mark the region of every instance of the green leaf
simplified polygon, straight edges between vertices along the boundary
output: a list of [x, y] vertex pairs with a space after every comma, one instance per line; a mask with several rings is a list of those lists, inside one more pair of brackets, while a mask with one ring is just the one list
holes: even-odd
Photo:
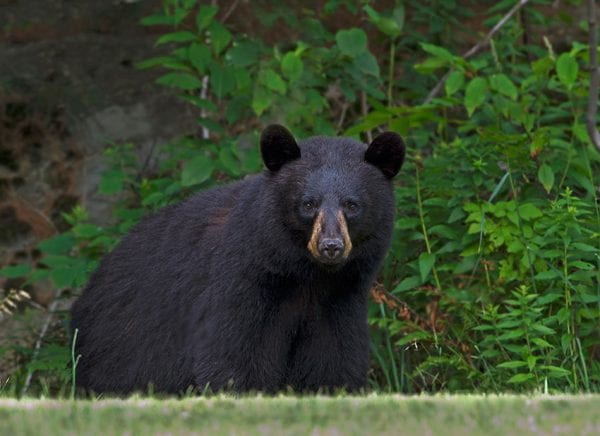
[[232, 145], [226, 144], [219, 150], [219, 161], [226, 171], [232, 175], [236, 177], [240, 177], [240, 163], [232, 149]]
[[486, 331], [495, 330], [495, 327], [490, 325], [478, 325], [474, 327], [473, 326], [473, 330], [478, 331]]
[[203, 83], [197, 77], [187, 73], [177, 73], [169, 73], [158, 78], [156, 82], [163, 85], [168, 86], [179, 88], [185, 90], [201, 89]]
[[566, 376], [572, 374], [569, 370], [559, 367], [552, 365], [541, 365], [540, 364], [539, 369], [549, 370], [548, 371], [555, 373], [559, 375], [564, 375]]
[[179, 97], [186, 101], [191, 103], [197, 107], [209, 111], [216, 111], [217, 109], [216, 105], [212, 101], [195, 96], [191, 95], [180, 95]]
[[534, 374], [528, 373], [521, 373], [513, 376], [508, 380], [508, 383], [514, 384], [523, 383], [530, 380], [534, 378]]
[[379, 77], [380, 71], [376, 58], [370, 52], [366, 51], [361, 53], [356, 56], [353, 63], [359, 70], [365, 74], [371, 75], [375, 77]]
[[196, 16], [196, 24], [198, 31], [201, 31], [210, 25], [213, 19], [218, 11], [218, 7], [210, 5], [204, 5], [200, 7]]
[[576, 260], [572, 262], [569, 265], [583, 270], [590, 270], [590, 271], [594, 269], [594, 265], [590, 263], [578, 260]]
[[252, 108], [257, 116], [261, 116], [264, 111], [271, 106], [272, 102], [272, 97], [271, 93], [267, 91], [264, 87], [258, 86], [255, 90], [253, 96], [252, 104]]
[[553, 335], [557, 332], [553, 329], [543, 325], [539, 323], [535, 323], [530, 327], [534, 330], [546, 335]]
[[392, 13], [392, 17], [395, 22], [396, 25], [398, 30], [398, 35], [392, 35], [388, 33], [386, 33], [390, 36], [398, 36], [399, 34], [402, 30], [404, 26], [405, 20], [405, 10], [404, 5], [403, 3], [399, 3], [394, 9]]
[[192, 41], [197, 39], [197, 35], [191, 32], [187, 31], [176, 31], [178, 32], [173, 32], [165, 34], [158, 39], [156, 43], [157, 46], [162, 44], [174, 42], [178, 42], [179, 43]]
[[[547, 293], [538, 298], [537, 302], [541, 305], [544, 305], [560, 299], [564, 296], [558, 293]], [[537, 275], [535, 278], [537, 279]]]
[[338, 31], [336, 35], [336, 42], [341, 52], [346, 55], [353, 57], [367, 50], [367, 35], [361, 28], [352, 28], [351, 29]]
[[396, 341], [396, 345], [401, 346], [412, 343], [416, 343], [420, 341], [427, 341], [433, 339], [431, 334], [427, 332], [421, 331], [415, 331], [413, 332], [407, 333], [402, 336], [402, 338]]
[[99, 185], [99, 191], [101, 194], [108, 195], [114, 194], [123, 190], [124, 180], [124, 173], [119, 170], [110, 170], [103, 173], [102, 174]]
[[158, 56], [160, 57], [155, 57], [144, 60], [139, 62], [135, 64], [136, 68], [143, 69], [151, 68], [160, 65], [164, 65], [168, 63], [177, 62], [178, 60], [177, 58], [170, 56]]
[[470, 81], [466, 88], [464, 100], [464, 104], [468, 114], [470, 118], [474, 111], [485, 101], [487, 93], [487, 84], [486, 80], [480, 77], [476, 77]]
[[422, 281], [425, 282], [431, 270], [434, 265], [436, 256], [432, 253], [423, 252], [419, 257], [419, 269]]
[[413, 277], [408, 277], [404, 279], [396, 286], [392, 292], [393, 293], [398, 293], [414, 289], [422, 283], [421, 278], [417, 276], [411, 276]]
[[523, 329], [514, 329], [516, 330], [509, 331], [497, 337], [497, 340], [502, 341], [507, 341], [523, 337], [525, 333]]
[[527, 362], [523, 361], [507, 361], [509, 362], [504, 362], [497, 365], [498, 368], [505, 368], [512, 369], [517, 368], [524, 367], [528, 365]]
[[422, 74], [428, 75], [432, 73], [441, 68], [445, 68], [447, 66], [447, 62], [442, 59], [435, 57], [428, 57], [422, 62], [414, 65], [415, 70]]
[[209, 118], [198, 117], [197, 120], [198, 124], [206, 128], [210, 131], [215, 133], [222, 134], [224, 131], [223, 127], [220, 124]]
[[577, 78], [579, 67], [577, 61], [567, 53], [562, 53], [557, 60], [556, 65], [557, 74], [560, 81], [562, 83], [568, 88], [571, 88], [575, 82]]
[[455, 56], [445, 48], [434, 45], [433, 44], [421, 43], [422, 49], [436, 58], [440, 59], [449, 63], [454, 62]]
[[[234, 72], [236, 83], [236, 88], [238, 91], [242, 90], [249, 92], [253, 84], [253, 78], [250, 74], [248, 70], [243, 68], [236, 68]], [[242, 96], [246, 95], [247, 96], [246, 92]]]
[[537, 280], [549, 280], [554, 279], [559, 277], [559, 273], [553, 270], [547, 270], [549, 271], [544, 271], [537, 274], [534, 278]]
[[537, 207], [530, 203], [526, 203], [528, 204], [523, 204], [519, 206], [518, 211], [519, 209], [519, 216], [524, 220], [528, 220], [542, 217], [543, 215], [541, 211]]
[[489, 77], [490, 87], [501, 94], [505, 95], [515, 101], [518, 97], [518, 91], [516, 87], [512, 81], [506, 75], [502, 74], [496, 74]]
[[232, 39], [232, 34], [222, 25], [215, 21], [209, 26], [210, 36], [210, 42], [216, 54], [221, 53], [228, 45]]
[[302, 75], [304, 66], [302, 61], [299, 56], [294, 52], [287, 52], [283, 57], [281, 63], [281, 67], [283, 75], [291, 81], [295, 81], [299, 79]]
[[211, 175], [214, 168], [214, 164], [212, 160], [205, 156], [196, 156], [187, 162], [181, 174], [181, 182], [182, 186], [186, 187], [202, 183], [210, 178]]
[[544, 348], [554, 348], [554, 346], [545, 340], [541, 338], [534, 338], [530, 340], [537, 345]]
[[549, 57], [548, 56], [535, 60], [531, 65], [532, 70], [535, 75], [541, 77], [545, 78], [548, 72], [552, 70], [554, 66], [554, 61]]
[[259, 76], [259, 82], [269, 89], [273, 91], [277, 92], [281, 94], [285, 94], [287, 88], [285, 83], [279, 74], [278, 74], [273, 70], [269, 68], [260, 71]]
[[576, 242], [571, 244], [571, 246], [579, 250], [586, 252], [595, 252], [599, 250], [598, 248], [584, 243], [578, 242]]
[[459, 238], [458, 237], [457, 232], [449, 226], [441, 224], [439, 224], [434, 226], [429, 229], [429, 233], [439, 235], [445, 238], [450, 240]]
[[465, 79], [464, 77], [464, 73], [460, 71], [452, 71], [449, 75], [445, 83], [445, 88], [447, 96], [451, 96], [463, 87]]
[[11, 279], [12, 278], [24, 277], [30, 273], [32, 269], [31, 265], [27, 264], [20, 264], [18, 265], [6, 266], [0, 270], [0, 276]]
[[246, 115], [251, 107], [251, 96], [245, 95], [235, 97], [229, 100], [225, 112], [225, 116], [228, 124], [232, 124], [234, 123]]
[[391, 17], [383, 16], [368, 5], [364, 6], [363, 8], [377, 28], [383, 33], [393, 38], [397, 37], [401, 34], [404, 23], [404, 6], [400, 3], [394, 10]]
[[210, 81], [211, 89], [215, 96], [221, 99], [234, 90], [236, 84], [235, 75], [232, 68], [222, 67], [216, 63], [211, 65], [210, 72]]
[[73, 284], [79, 272], [76, 269], [68, 267], [62, 267], [53, 269], [52, 269], [50, 273], [50, 277], [56, 287], [61, 288], [69, 287], [73, 286]]
[[72, 235], [67, 234], [63, 234], [45, 240], [39, 243], [38, 247], [42, 252], [46, 254], [57, 255], [68, 254], [71, 250], [75, 244], [75, 240]]
[[[570, 345], [573, 338], [572, 335], [564, 333], [561, 337], [561, 346], [564, 353], [568, 349]], [[569, 318], [570, 314], [568, 310], [565, 308], [563, 308], [558, 312], [563, 311], [564, 315], [562, 318], [561, 322], [565, 321]]]
[[60, 268], [67, 268], [71, 267], [73, 263], [73, 259], [67, 255], [59, 255], [49, 254], [41, 259], [41, 263], [53, 269]]
[[260, 55], [260, 47], [257, 43], [250, 41], [244, 41], [235, 45], [229, 50], [228, 50], [227, 54], [230, 59], [233, 66], [240, 67], [246, 67], [257, 63]]
[[453, 209], [449, 217], [447, 222], [449, 223], [453, 223], [464, 218], [467, 214], [459, 207], [455, 207], [457, 208]]
[[549, 165], [543, 163], [538, 170], [538, 179], [542, 184], [547, 193], [551, 193], [550, 192], [553, 186], [555, 180], [554, 173]]
[[90, 239], [99, 235], [102, 233], [102, 229], [95, 225], [87, 223], [81, 223], [74, 226], [72, 230], [75, 235], [80, 238]]
[[156, 14], [145, 17], [141, 19], [141, 24], [145, 26], [159, 25], [174, 26], [176, 17], [168, 15], [162, 14]]
[[212, 62], [212, 56], [209, 47], [204, 44], [194, 43], [189, 46], [188, 51], [188, 58], [191, 64], [201, 73], [205, 73], [209, 64]]

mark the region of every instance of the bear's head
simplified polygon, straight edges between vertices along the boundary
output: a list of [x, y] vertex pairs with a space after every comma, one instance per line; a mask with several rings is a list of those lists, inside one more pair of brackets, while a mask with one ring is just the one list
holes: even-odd
[[284, 227], [298, 248], [302, 250], [314, 261], [327, 269], [341, 266], [354, 257], [358, 256], [374, 244], [387, 247], [391, 237], [395, 204], [391, 180], [398, 172], [404, 160], [405, 150], [402, 138], [395, 133], [385, 132], [376, 137], [368, 146], [348, 138], [314, 137], [298, 143], [287, 129], [279, 125], [270, 125], [262, 133], [260, 143], [262, 157], [266, 167], [270, 188]]

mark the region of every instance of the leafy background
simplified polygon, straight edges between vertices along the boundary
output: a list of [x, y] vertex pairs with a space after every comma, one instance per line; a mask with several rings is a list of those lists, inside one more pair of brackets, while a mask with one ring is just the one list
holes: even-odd
[[[475, 391], [599, 392], [600, 384], [600, 154], [589, 140], [585, 125], [589, 80], [589, 54], [585, 43], [587, 23], [568, 13], [583, 2], [568, 0], [558, 14], [550, 1], [531, 1], [500, 29], [485, 48], [472, 56], [460, 56], [483, 37], [517, 2], [419, 1], [373, 2], [354, 0], [327, 0], [314, 9], [292, 2], [252, 1], [253, 22], [266, 32], [253, 34], [227, 21], [232, 9], [193, 0], [162, 0], [162, 8], [143, 19], [141, 25], [159, 31], [155, 57], [137, 63], [137, 68], [161, 71], [156, 82], [168, 88], [189, 106], [197, 122], [196, 132], [160, 143], [158, 164], [149, 169], [131, 142], [106, 146], [106, 167], [97, 189], [113, 203], [112, 220], [99, 225], [80, 204], [63, 215], [66, 230], [38, 244], [39, 259], [2, 267], [0, 275], [19, 286], [1, 293], [0, 306], [8, 317], [26, 319], [42, 309], [28, 302], [28, 286], [49, 279], [57, 293], [53, 303], [73, 301], [100, 260], [142, 216], [194, 193], [262, 170], [256, 143], [261, 127], [274, 121], [285, 125], [300, 139], [316, 134], [352, 136], [367, 141], [378, 131], [390, 128], [407, 138], [408, 159], [396, 181], [397, 214], [392, 248], [371, 294], [372, 364], [369, 380], [373, 390], [398, 392]], [[68, 313], [50, 305], [50, 315], [61, 321], [27, 345], [13, 343], [0, 349], [0, 355], [16, 357], [17, 365], [0, 380], [0, 392], [9, 395], [36, 394], [65, 395], [71, 390], [71, 333], [67, 331]], [[567, 26], [573, 29], [572, 44], [554, 46], [550, 37], [554, 29]], [[275, 34], [282, 25], [295, 33], [294, 41], [279, 41]], [[429, 94], [441, 82], [439, 94]], [[357, 24], [340, 28], [343, 21]]]

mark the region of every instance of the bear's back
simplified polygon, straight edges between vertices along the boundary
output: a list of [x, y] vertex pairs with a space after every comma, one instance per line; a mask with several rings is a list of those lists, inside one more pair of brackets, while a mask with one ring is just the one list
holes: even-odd
[[[103, 260], [92, 276], [82, 295], [73, 305], [71, 326], [78, 329], [77, 350], [82, 356], [78, 366], [79, 384], [97, 392], [106, 391], [128, 391], [147, 388], [145, 379], [152, 379], [156, 390], [183, 390], [192, 383], [189, 358], [182, 351], [185, 347], [191, 308], [203, 284], [208, 281], [213, 252], [218, 249], [222, 233], [239, 199], [258, 189], [260, 176], [252, 176], [242, 181], [198, 193], [181, 203], [167, 207], [141, 220]], [[161, 369], [157, 373], [146, 374], [143, 368]], [[115, 373], [115, 378], [110, 380], [99, 375]]]

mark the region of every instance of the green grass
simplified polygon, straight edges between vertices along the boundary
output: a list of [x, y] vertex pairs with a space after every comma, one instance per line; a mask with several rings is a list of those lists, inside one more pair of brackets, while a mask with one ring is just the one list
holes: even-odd
[[126, 400], [110, 399], [91, 401], [0, 399], [0, 435], [72, 434], [100, 435], [113, 434], [312, 434], [439, 434], [448, 435], [499, 434], [600, 434], [600, 395], [556, 396], [490, 396], [472, 395], [407, 397], [395, 395], [372, 395], [364, 397], [256, 397], [234, 398], [229, 396], [161, 400], [144, 398], [131, 398]]

